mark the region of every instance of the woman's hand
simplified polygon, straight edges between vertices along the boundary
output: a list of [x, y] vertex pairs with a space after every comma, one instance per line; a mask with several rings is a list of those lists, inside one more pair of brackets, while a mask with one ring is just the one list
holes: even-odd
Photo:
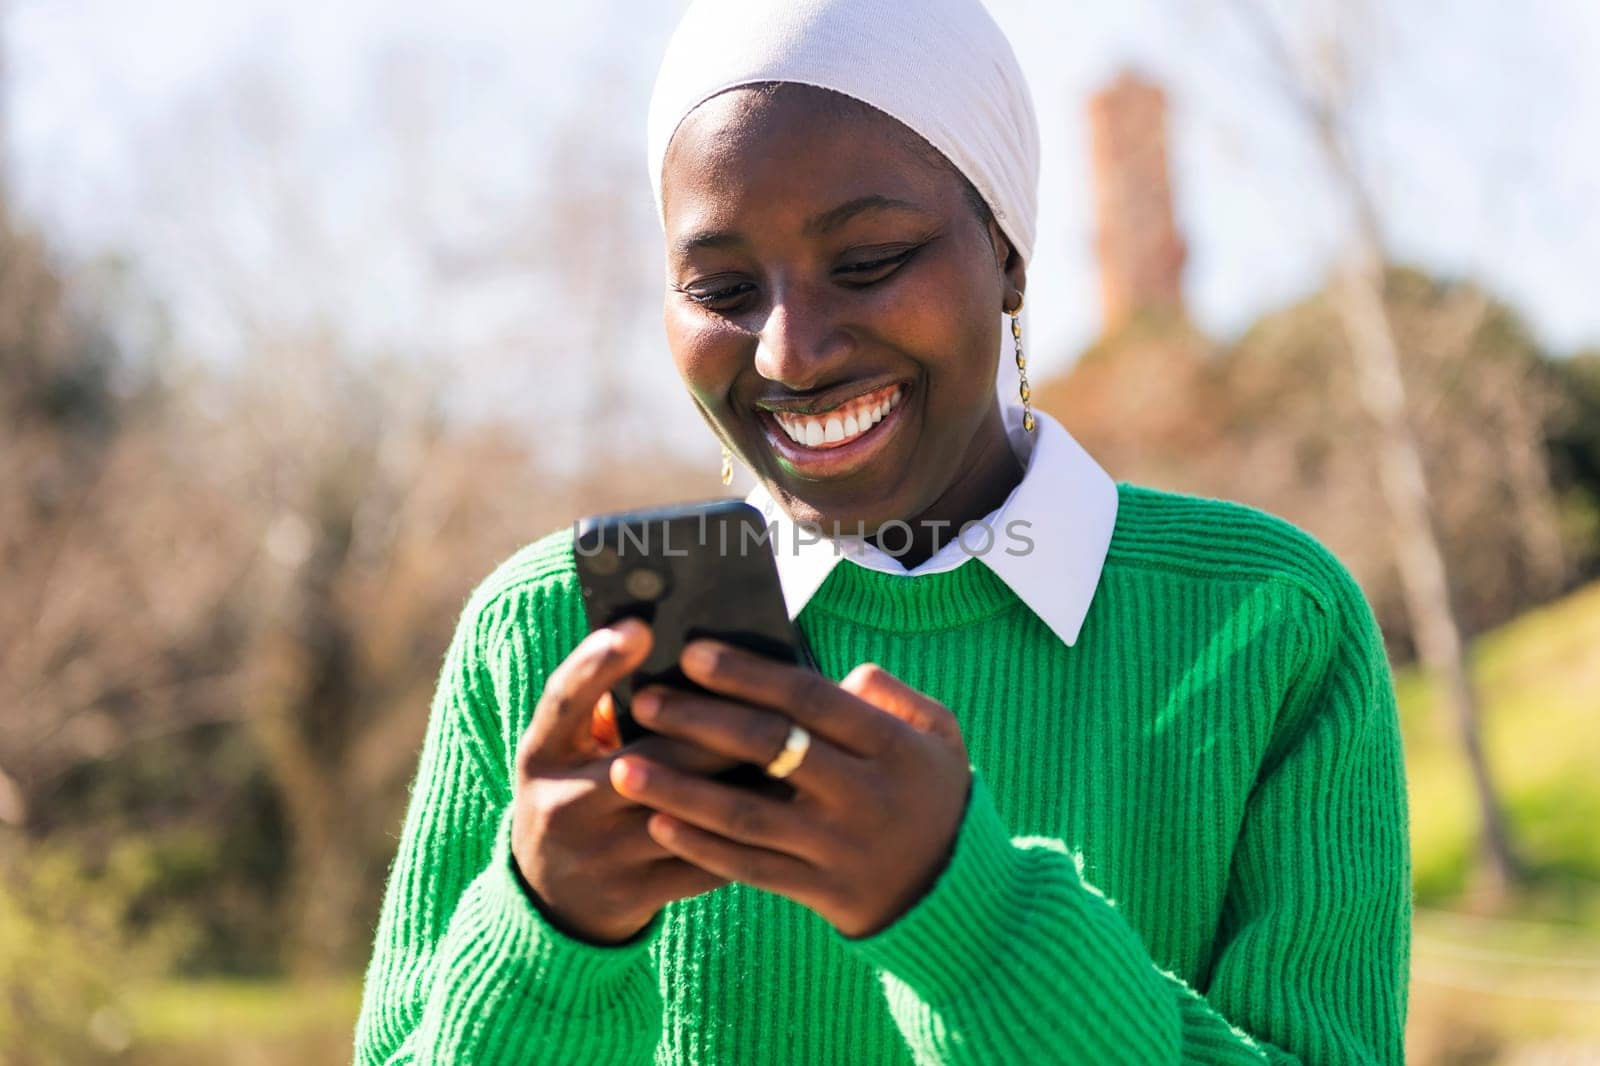
[[922, 898], [943, 869], [964, 813], [970, 781], [969, 761], [956, 719], [948, 708], [911, 688], [875, 664], [858, 665], [841, 683], [715, 641], [701, 640], [688, 644], [680, 661], [687, 676], [721, 696], [706, 696], [652, 686], [635, 695], [633, 714], [649, 728], [739, 761], [765, 765], [783, 749], [792, 721], [811, 732], [810, 747], [801, 765], [784, 780], [797, 790], [786, 800], [758, 794], [676, 769], [630, 748], [610, 764], [617, 792], [659, 812], [647, 820], [649, 835], [663, 847], [709, 873], [779, 893], [816, 911], [847, 937], [863, 937], [885, 928]]
[[[619, 795], [609, 782], [610, 766], [617, 756], [613, 723], [607, 716], [608, 690], [644, 662], [652, 642], [648, 627], [641, 622], [630, 620], [591, 633], [552, 671], [517, 750], [511, 850], [523, 879], [552, 923], [570, 935], [595, 943], [621, 943], [640, 931], [668, 901], [700, 894], [728, 882], [727, 878], [688, 863], [651, 838], [644, 825], [653, 812]], [[630, 744], [625, 750], [686, 771], [711, 773], [736, 765], [738, 761], [671, 738], [650, 736]]]

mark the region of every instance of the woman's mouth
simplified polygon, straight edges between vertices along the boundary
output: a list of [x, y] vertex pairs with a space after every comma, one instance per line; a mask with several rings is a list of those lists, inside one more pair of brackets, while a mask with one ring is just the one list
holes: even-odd
[[908, 392], [904, 383], [895, 383], [846, 401], [828, 410], [802, 414], [786, 411], [761, 410], [761, 420], [776, 454], [796, 473], [809, 478], [830, 478], [852, 473], [864, 466], [881, 450], [900, 421], [901, 406]]
[[852, 400], [828, 411], [812, 415], [799, 415], [787, 412], [772, 412], [774, 419], [782, 430], [797, 444], [811, 449], [828, 449], [847, 444], [865, 434], [898, 404], [903, 394], [902, 386], [895, 384]]

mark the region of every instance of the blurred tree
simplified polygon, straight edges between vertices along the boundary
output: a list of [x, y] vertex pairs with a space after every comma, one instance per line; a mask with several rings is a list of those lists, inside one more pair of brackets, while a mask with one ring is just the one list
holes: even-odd
[[[1346, 0], [1321, 4], [1304, 22], [1312, 27], [1301, 50], [1262, 0], [1234, 0], [1277, 68], [1286, 98], [1318, 146], [1329, 176], [1350, 214], [1349, 246], [1330, 290], [1338, 321], [1346, 338], [1361, 406], [1369, 421], [1378, 486], [1386, 504], [1397, 572], [1421, 661], [1439, 678], [1455, 715], [1461, 747], [1474, 784], [1480, 822], [1480, 894], [1485, 905], [1498, 906], [1523, 878], [1502, 807], [1482, 746], [1479, 699], [1466, 667], [1464, 644], [1438, 528], [1435, 506], [1409, 408], [1401, 362], [1401, 338], [1384, 300], [1386, 256], [1377, 204], [1359, 155], [1352, 123], [1354, 80], [1357, 76], [1361, 11]], [[1529, 511], [1541, 507], [1541, 468], [1527, 457], [1537, 449], [1523, 446], [1511, 464], [1517, 496]], [[1559, 560], [1543, 549], [1540, 567], [1559, 566]], [[1552, 538], [1539, 536], [1536, 542], [1547, 550]]]
[[[139, 901], [161, 877], [139, 840], [113, 834], [42, 836], [72, 823], [72, 804], [59, 802], [73, 772], [185, 721], [208, 674], [193, 639], [208, 593], [205, 567], [192, 567], [168, 586], [156, 569], [161, 557], [141, 537], [182, 531], [147, 524], [142, 492], [170, 489], [148, 428], [165, 403], [158, 383], [125, 364], [99, 309], [59, 275], [36, 236], [16, 230], [0, 211], [0, 580], [7, 594], [0, 598], [0, 1059], [20, 1064], [93, 1062], [125, 1049], [131, 1035], [123, 1003], [127, 982], [156, 971], [183, 949], [179, 918], [139, 913]], [[181, 551], [187, 541], [180, 535], [163, 545]]]
[[262, 754], [285, 825], [284, 939], [290, 964], [299, 971], [338, 971], [360, 961], [395, 819], [420, 743], [435, 667], [467, 590], [501, 556], [547, 521], [530, 457], [495, 431], [449, 431], [437, 408], [438, 387], [412, 368], [384, 359], [349, 360], [335, 339], [325, 336], [294, 343], [262, 341], [261, 355], [222, 402], [228, 438], [204, 477], [245, 515], [262, 551], [241, 596], [231, 607], [233, 622], [244, 632], [236, 694], [245, 726]]
[[[1371, 25], [1361, 22], [1366, 5], [1314, 0], [1285, 9], [1266, 0], [1231, 0], [1230, 5], [1266, 56], [1271, 87], [1314, 145], [1323, 171], [1347, 217], [1346, 248], [1325, 294], [1331, 324], [1342, 339], [1336, 350], [1350, 371], [1359, 419], [1349, 426], [1353, 439], [1365, 437], [1367, 467], [1375, 476], [1397, 584], [1419, 657], [1440, 680], [1454, 714], [1460, 745], [1474, 784], [1481, 830], [1478, 892], [1485, 905], [1496, 906], [1522, 878], [1497, 792], [1482, 749], [1477, 696], [1465, 666], [1462, 631], [1440, 528], [1438, 500], [1429, 478], [1416, 420], [1418, 398], [1409, 398], [1402, 346], [1408, 342], [1390, 312], [1384, 239], [1375, 198], [1358, 152], [1353, 120], [1361, 62], [1370, 59], [1356, 42], [1372, 40]], [[1565, 569], [1542, 443], [1536, 438], [1543, 419], [1518, 406], [1500, 420], [1514, 441], [1503, 470], [1511, 508], [1519, 517], [1529, 574], [1545, 589], [1558, 585]], [[1467, 299], [1458, 329], [1463, 338], [1477, 337], [1485, 301]], [[1309, 446], [1291, 457], [1312, 473], [1331, 460], [1331, 452]], [[1423, 409], [1444, 409], [1445, 392], [1421, 396]], [[1517, 388], [1523, 380], [1514, 374], [1494, 381], [1496, 388]]]
[[1561, 496], [1562, 519], [1568, 542], [1578, 546], [1574, 553], [1574, 568], [1582, 580], [1600, 576], [1600, 350], [1583, 352], [1553, 363], [1551, 369], [1560, 386], [1562, 398], [1548, 431], [1553, 477]]
[[[253, 358], [227, 375], [182, 372], [164, 355], [162, 384], [124, 368], [106, 330], [72, 313], [68, 293], [34, 240], [8, 235], [0, 249], [0, 482], [17, 490], [0, 493], [0, 563], [10, 595], [0, 599], [0, 820], [30, 835], [64, 834], [102, 851], [129, 834], [147, 837], [173, 867], [167, 885], [227, 939], [280, 948], [286, 962], [306, 971], [350, 967], [362, 955], [424, 723], [437, 664], [468, 589], [514, 547], [593, 508], [664, 500], [692, 483], [670, 462], [618, 455], [616, 475], [597, 485], [541, 474], [521, 437], [498, 425], [456, 426], [441, 416], [439, 382], [407, 361], [355, 355], [330, 331], [303, 338], [257, 334]], [[276, 923], [273, 930], [228, 928], [239, 917]], [[240, 907], [241, 892], [269, 903]], [[214, 841], [195, 850], [194, 829]]]
[[[191, 968], [346, 970], [363, 961], [444, 648], [470, 588], [516, 547], [587, 512], [716, 493], [714, 450], [692, 471], [663, 451], [661, 411], [688, 398], [644, 385], [671, 361], [622, 368], [637, 340], [618, 308], [648, 309], [632, 279], [613, 276], [641, 207], [623, 196], [621, 156], [605, 156], [605, 178], [552, 165], [564, 185], [461, 240], [432, 199], [451, 184], [437, 130], [405, 107], [391, 116], [394, 156], [381, 170], [391, 188], [358, 220], [323, 195], [339, 183], [306, 154], [280, 71], [243, 70], [237, 87], [197, 103], [158, 154], [167, 165], [143, 221], [165, 234], [162, 269], [185, 268], [189, 300], [232, 354], [198, 365], [164, 339], [134, 361], [123, 352], [107, 295], [55, 270], [35, 239], [0, 231], [0, 581], [0, 819], [29, 844], [70, 845], [91, 858], [134, 844], [155, 871], [126, 907], [132, 921], [184, 912], [200, 931], [182, 959]], [[384, 283], [352, 265], [396, 258], [423, 277], [419, 321], [462, 301], [461, 282], [493, 276], [503, 306], [508, 278], [533, 308], [479, 347], [445, 351], [436, 330], [393, 344], [357, 340]], [[496, 417], [467, 422], [450, 403], [466, 386], [497, 395]]]
[[285, 823], [287, 884], [282, 909], [290, 964], [300, 972], [336, 972], [360, 960], [370, 943], [370, 923], [424, 727], [436, 668], [467, 590], [513, 548], [592, 509], [659, 502], [683, 494], [686, 478], [671, 463], [610, 453], [622, 468], [604, 482], [550, 475], [503, 426], [453, 427], [439, 411], [440, 387], [426, 375], [393, 359], [347, 359], [338, 343], [325, 335], [297, 343], [262, 341], [262, 356], [224, 404], [231, 438], [205, 475], [217, 491], [226, 491], [260, 537], [260, 562], [230, 614], [245, 636], [236, 683], [242, 718], [263, 755]]
[[[387, 54], [380, 68], [378, 144], [386, 157], [382, 209], [355, 219], [328, 210], [327, 177], [309, 162], [305, 136], [279, 73], [245, 70], [171, 163], [180, 170], [194, 153], [239, 180], [207, 184], [209, 202], [183, 204], [185, 241], [205, 269], [205, 295], [244, 352], [239, 370], [208, 397], [207, 461], [196, 480], [240, 522], [251, 565], [225, 615], [240, 641], [235, 708], [262, 758], [284, 827], [283, 944], [288, 963], [301, 971], [333, 971], [360, 961], [426, 717], [435, 670], [467, 589], [515, 547], [592, 509], [665, 501], [702, 479], [661, 456], [651, 420], [630, 409], [638, 391], [611, 388], [628, 339], [616, 312], [632, 290], [609, 279], [625, 245], [619, 163], [603, 151], [590, 151], [592, 166], [487, 229], [461, 236], [443, 221], [439, 198], [453, 179], [431, 104], [438, 75], [425, 52]], [[447, 306], [462, 284], [490, 279], [546, 290], [563, 313], [528, 313], [468, 353], [439, 350], [436, 333], [379, 353], [353, 338], [369, 293], [353, 292], [331, 264], [363, 261], [356, 253], [404, 259], [434, 306]], [[498, 392], [498, 416], [468, 427], [452, 416], [448, 403], [470, 389]], [[243, 255], [231, 229], [240, 213], [265, 225]], [[524, 397], [521, 426], [501, 420], [512, 396]]]
[[[172, 651], [199, 627], [205, 596], [176, 596], [140, 571], [138, 538], [151, 532], [162, 538], [162, 549], [179, 552], [193, 543], [149, 521], [140, 489], [159, 492], [167, 477], [162, 452], [147, 430], [164, 404], [158, 384], [122, 366], [108, 330], [89, 310], [75, 309], [37, 239], [5, 228], [0, 234], [0, 482], [0, 566], [7, 575], [7, 596], [0, 598], [0, 791], [0, 821], [25, 828], [38, 816], [29, 794], [49, 787], [72, 761], [104, 751], [118, 731], [114, 721], [145, 692], [175, 692], [205, 680], [205, 670]], [[224, 577], [192, 566], [184, 577], [199, 590]], [[143, 611], [145, 625], [129, 629], [127, 610]]]
[[[1345, 561], [1367, 592], [1397, 662], [1416, 656], [1412, 627], [1395, 569], [1382, 498], [1370, 491], [1375, 459], [1345, 340], [1329, 295], [1322, 292], [1260, 319], [1234, 345], [1217, 345], [1183, 322], [1144, 316], [1087, 350], [1067, 374], [1041, 383], [1035, 394], [1118, 476], [1184, 491], [1237, 499], [1274, 511], [1317, 533]], [[1434, 490], [1441, 537], [1464, 627], [1473, 634], [1499, 624], [1577, 584], [1600, 547], [1583, 515], [1592, 513], [1591, 490], [1583, 480], [1582, 445], [1561, 446], [1561, 432], [1581, 440], [1581, 427], [1596, 424], [1576, 403], [1568, 361], [1549, 357], [1533, 343], [1514, 311], [1471, 283], [1437, 281], [1414, 269], [1390, 268], [1385, 283], [1385, 305], [1403, 340], [1402, 365], [1422, 456]]]
[[[1385, 309], [1403, 344], [1402, 367], [1420, 454], [1432, 491], [1441, 548], [1450, 563], [1451, 592], [1469, 632], [1480, 632], [1550, 598], [1571, 585], [1570, 558], [1580, 547], [1564, 540], [1551, 482], [1544, 434], [1562, 399], [1549, 362], [1528, 338], [1513, 312], [1471, 284], [1437, 282], [1414, 270], [1390, 269], [1385, 281]], [[1250, 457], [1245, 469], [1228, 479], [1230, 491], [1266, 506], [1268, 501], [1325, 537], [1362, 581], [1400, 659], [1416, 654], [1415, 632], [1395, 563], [1382, 500], [1370, 491], [1376, 457], [1335, 306], [1325, 293], [1260, 321], [1220, 362], [1214, 375], [1232, 419], [1229, 450]]]

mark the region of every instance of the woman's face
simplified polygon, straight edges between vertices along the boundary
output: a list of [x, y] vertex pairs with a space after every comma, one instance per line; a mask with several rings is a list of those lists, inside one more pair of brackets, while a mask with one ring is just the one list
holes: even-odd
[[1023, 288], [1023, 269], [996, 223], [978, 218], [965, 182], [899, 122], [810, 86], [782, 85], [775, 94], [750, 87], [717, 95], [689, 115], [670, 143], [662, 175], [667, 251], [665, 325], [674, 360], [703, 416], [794, 518], [871, 534], [885, 521], [941, 514], [997, 474], [997, 462], [1011, 462], [994, 394], [999, 316]]

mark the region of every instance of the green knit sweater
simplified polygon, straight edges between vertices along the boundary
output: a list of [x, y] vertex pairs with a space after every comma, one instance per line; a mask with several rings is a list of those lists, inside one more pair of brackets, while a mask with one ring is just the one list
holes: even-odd
[[737, 882], [667, 906], [636, 938], [620, 946], [591, 945], [555, 931], [531, 904], [514, 875], [508, 840], [513, 755], [547, 675], [586, 633], [568, 530], [555, 532], [509, 557], [470, 597], [445, 662], [375, 941], [356, 1038], [359, 1063], [721, 1064], [1400, 1063], [1409, 953], [1410, 867], [1402, 757], [1391, 675], [1370, 608], [1346, 569], [1308, 533], [1254, 508], [1123, 484], [1110, 553], [1078, 643], [1068, 648], [979, 560], [915, 579], [840, 563], [798, 617], [825, 674], [835, 680], [871, 660], [951, 708], [961, 725], [975, 776], [949, 862], [929, 892], [886, 930], [850, 940], [804, 906]]

